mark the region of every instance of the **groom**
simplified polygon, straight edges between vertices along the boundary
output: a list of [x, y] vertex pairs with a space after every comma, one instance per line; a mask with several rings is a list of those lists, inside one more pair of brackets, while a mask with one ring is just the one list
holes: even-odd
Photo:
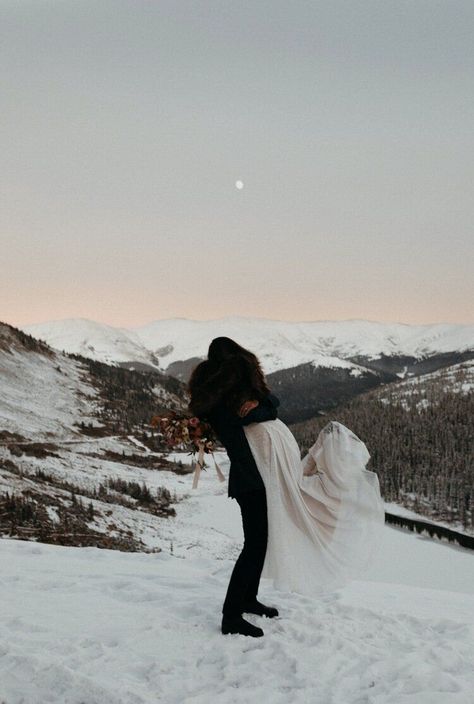
[[235, 498], [240, 494], [247, 491], [265, 488], [260, 474], [242, 426], [253, 423], [276, 419], [278, 415], [277, 408], [280, 404], [279, 398], [269, 392], [265, 398], [243, 416], [234, 415], [222, 402], [213, 408], [208, 417], [208, 421], [212, 426], [221, 442], [226, 449], [230, 462], [228, 489], [228, 497]]
[[276, 419], [278, 415], [277, 408], [280, 404], [279, 398], [269, 392], [266, 397], [255, 406], [256, 402], [246, 402], [242, 408], [240, 416], [233, 414], [222, 402], [214, 407], [207, 418], [219, 439], [227, 451], [230, 461], [228, 496], [236, 499], [241, 509], [244, 538], [244, 546], [234, 566], [223, 607], [222, 633], [240, 633], [253, 636], [263, 636], [263, 630], [255, 626], [242, 618], [243, 612], [271, 617], [279, 615], [277, 609], [266, 606], [257, 600], [258, 589], [266, 552], [268, 535], [267, 507], [265, 487], [242, 426]]

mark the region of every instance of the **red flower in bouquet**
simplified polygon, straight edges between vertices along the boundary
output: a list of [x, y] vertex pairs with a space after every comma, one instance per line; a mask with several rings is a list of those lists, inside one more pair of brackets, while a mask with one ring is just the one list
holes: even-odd
[[156, 415], [151, 418], [150, 425], [157, 428], [163, 437], [167, 447], [171, 451], [177, 449], [189, 449], [188, 454], [193, 456], [198, 453], [197, 463], [193, 481], [193, 488], [197, 487], [199, 476], [202, 469], [206, 469], [204, 458], [204, 453], [212, 455], [219, 481], [225, 481], [225, 477], [217, 464], [213, 453], [217, 439], [211, 426], [197, 417], [191, 417], [180, 415], [175, 411], [171, 411], [168, 415]]

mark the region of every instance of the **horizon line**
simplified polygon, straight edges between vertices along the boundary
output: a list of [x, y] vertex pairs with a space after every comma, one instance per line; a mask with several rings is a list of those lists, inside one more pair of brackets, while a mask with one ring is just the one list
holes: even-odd
[[[28, 323], [21, 326], [25, 328], [43, 325], [50, 323], [56, 323], [79, 320], [107, 326], [115, 329], [136, 330], [158, 323], [169, 321], [178, 320], [193, 322], [216, 322], [235, 319], [240, 320], [274, 322], [291, 324], [312, 323], [337, 323], [360, 322], [382, 325], [401, 325], [409, 327], [428, 327], [444, 325], [453, 326], [472, 326], [474, 323], [470, 322], [448, 322], [444, 321], [420, 323], [409, 323], [398, 320], [382, 320], [358, 317], [334, 319], [287, 320], [262, 316], [234, 314], [229, 314], [213, 318], [204, 318], [200, 319], [183, 316], [173, 316], [162, 318], [155, 318], [146, 323], [132, 326], [120, 325], [115, 325], [82, 316], [60, 318], [44, 320], [39, 322]], [[20, 327], [19, 325], [12, 323], [7, 323], [16, 327]]]

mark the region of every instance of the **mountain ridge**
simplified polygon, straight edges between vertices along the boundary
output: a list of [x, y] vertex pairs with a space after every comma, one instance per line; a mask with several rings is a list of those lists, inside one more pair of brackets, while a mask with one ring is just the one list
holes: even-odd
[[[311, 362], [324, 367], [348, 367], [354, 357], [378, 359], [382, 356], [406, 356], [419, 359], [438, 353], [474, 351], [474, 325], [445, 323], [414, 325], [403, 323], [385, 323], [360, 319], [352, 319], [341, 321], [280, 321], [261, 317], [225, 316], [220, 318], [205, 320], [178, 318], [159, 319], [142, 326], [132, 328], [116, 327], [83, 318], [71, 318], [24, 326], [20, 329], [44, 340], [54, 348], [81, 354], [111, 364], [142, 363], [165, 371], [173, 364], [207, 356], [208, 343], [215, 337], [223, 335], [231, 337], [257, 354], [266, 374]], [[354, 366], [364, 364], [358, 360]]]

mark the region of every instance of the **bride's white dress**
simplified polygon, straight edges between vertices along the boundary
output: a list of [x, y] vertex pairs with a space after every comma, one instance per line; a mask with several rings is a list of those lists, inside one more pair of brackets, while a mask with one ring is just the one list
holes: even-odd
[[311, 595], [341, 587], [351, 579], [363, 578], [364, 570], [379, 549], [384, 516], [384, 507], [377, 474], [364, 468], [370, 457], [366, 446], [352, 431], [339, 422], [331, 421], [320, 432], [316, 441], [303, 458], [296, 439], [286, 424], [278, 419], [243, 426], [247, 439], [266, 488], [268, 512], [268, 542], [262, 577], [273, 579], [273, 586], [277, 589]]

